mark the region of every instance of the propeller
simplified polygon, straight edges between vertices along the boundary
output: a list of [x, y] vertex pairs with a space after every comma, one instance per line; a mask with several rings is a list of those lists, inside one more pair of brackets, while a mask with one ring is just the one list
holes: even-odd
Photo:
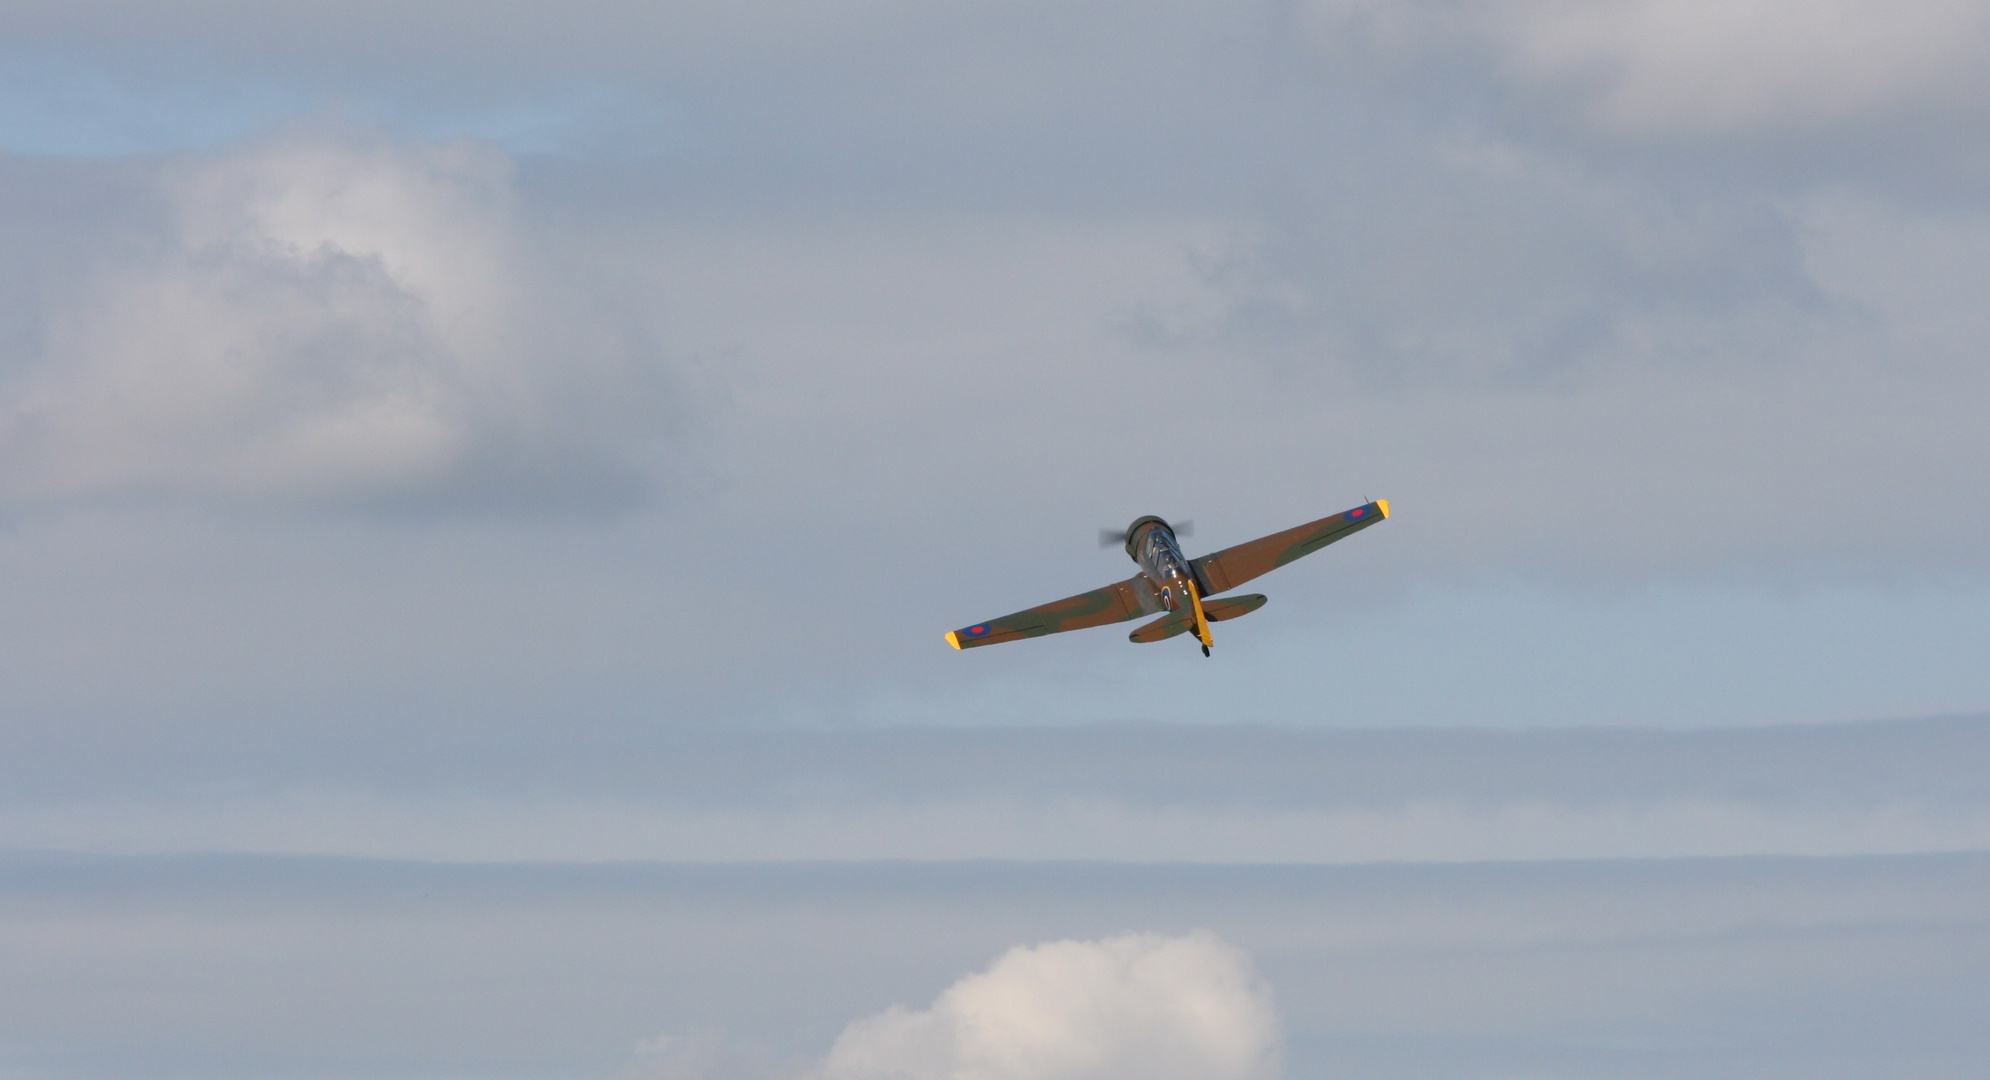
[[[1123, 529], [1100, 529], [1099, 534], [1099, 545], [1102, 549], [1125, 545], [1130, 533]], [[1194, 524], [1192, 519], [1184, 519], [1178, 522], [1170, 522], [1169, 526], [1177, 537], [1185, 538], [1194, 536]]]

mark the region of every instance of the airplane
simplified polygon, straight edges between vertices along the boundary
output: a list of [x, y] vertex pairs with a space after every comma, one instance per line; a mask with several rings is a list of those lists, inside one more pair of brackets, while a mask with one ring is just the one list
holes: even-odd
[[1209, 624], [1242, 616], [1263, 606], [1267, 598], [1260, 594], [1215, 597], [1390, 516], [1388, 500], [1375, 500], [1358, 507], [1191, 560], [1182, 555], [1175, 527], [1156, 515], [1139, 517], [1122, 533], [1102, 532], [1102, 544], [1120, 541], [1142, 572], [1123, 582], [946, 633], [945, 640], [957, 650], [1127, 621], [1150, 613], [1162, 616], [1130, 632], [1129, 639], [1137, 643], [1160, 641], [1192, 630], [1207, 658], [1214, 642]]

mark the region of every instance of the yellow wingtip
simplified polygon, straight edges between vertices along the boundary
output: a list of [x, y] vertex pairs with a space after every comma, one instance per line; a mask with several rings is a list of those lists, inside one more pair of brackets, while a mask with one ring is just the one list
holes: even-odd
[[962, 648], [957, 635], [957, 631], [950, 631], [945, 634], [945, 638], [949, 645], [956, 650], [960, 650]]
[[1385, 519], [1390, 516], [1389, 502], [1385, 499], [1377, 499], [1376, 504], [1382, 517]]

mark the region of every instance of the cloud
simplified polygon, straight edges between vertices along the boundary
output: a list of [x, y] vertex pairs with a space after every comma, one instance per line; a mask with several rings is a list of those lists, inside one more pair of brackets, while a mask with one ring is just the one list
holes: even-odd
[[509, 157], [477, 141], [394, 142], [351, 130], [304, 126], [221, 151], [170, 159], [151, 176], [144, 198], [160, 207], [150, 222], [117, 239], [116, 252], [42, 302], [36, 354], [0, 390], [0, 494], [20, 505], [125, 496], [390, 508], [605, 508], [642, 499], [650, 484], [632, 451], [663, 434], [674, 409], [662, 371], [643, 343], [566, 282], [520, 219]]
[[1204, 929], [1183, 935], [1127, 934], [1089, 941], [1063, 940], [1012, 948], [982, 972], [960, 979], [924, 1011], [898, 1006], [849, 1024], [814, 1068], [784, 1063], [768, 1050], [709, 1027], [642, 1040], [621, 1080], [770, 1080], [799, 1076], [806, 1080], [1271, 1080], [1280, 1074], [1280, 1026], [1269, 987], [1253, 972], [1249, 956]]
[[1489, 50], [1498, 74], [1515, 88], [1573, 103], [1576, 115], [1598, 128], [1633, 136], [1725, 135], [1780, 127], [1811, 128], [1861, 122], [1899, 110], [1978, 109], [1990, 60], [1990, 5], [1980, 0], [1919, 0], [1882, 6], [1851, 0], [1512, 0], [1468, 6], [1435, 1], [1385, 5], [1368, 0], [1324, 0], [1312, 12], [1314, 29], [1329, 45], [1403, 58], [1463, 47]]
[[1830, 313], [1804, 274], [1801, 237], [1784, 209], [1757, 198], [1698, 190], [1483, 131], [1470, 134], [1421, 132], [1368, 139], [1349, 160], [1303, 174], [1266, 203], [1260, 234], [1206, 261], [1206, 280], [1233, 302], [1221, 328], [1227, 339], [1297, 356], [1304, 366], [1347, 366], [1369, 386], [1508, 389], [1560, 382], [1596, 368], [1676, 365], [1716, 351], [1746, 359], [1783, 352], [1829, 328]]
[[1812, 125], [1862, 119], [1898, 107], [1965, 104], [1980, 93], [1990, 56], [1990, 5], [1978, 0], [1923, 0], [1882, 6], [1851, 0], [1534, 0], [1514, 5], [1502, 34], [1512, 74], [1532, 85], [1587, 84], [1592, 90], [1590, 117], [1605, 126], [1630, 132], [1709, 133], [1740, 131], [1779, 124]]
[[1245, 954], [1204, 930], [1179, 937], [1135, 933], [1092, 941], [1060, 941], [1009, 950], [985, 971], [956, 982], [925, 1011], [898, 1007], [849, 1025], [815, 1073], [819, 1080], [1251, 1080], [1268, 1080], [1279, 1072], [1278, 1023], [1269, 988], [1255, 977]]

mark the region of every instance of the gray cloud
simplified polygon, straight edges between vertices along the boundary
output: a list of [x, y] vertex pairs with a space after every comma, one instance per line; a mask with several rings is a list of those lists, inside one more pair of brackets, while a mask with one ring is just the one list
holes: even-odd
[[[645, 450], [671, 435], [676, 407], [658, 360], [536, 251], [512, 195], [512, 164], [501, 152], [466, 141], [436, 145], [387, 141], [348, 130], [300, 127], [253, 143], [166, 160], [133, 198], [159, 208], [151, 227], [116, 238], [116, 252], [40, 299], [38, 348], [9, 378], [0, 430], [0, 484], [16, 507], [114, 497], [191, 498], [255, 505], [513, 509], [616, 508], [644, 499], [653, 483]], [[43, 247], [14, 253], [16, 258], [62, 257]]]
[[[1621, 370], [1686, 366], [1712, 383], [1738, 368], [1803, 356], [1819, 342], [1863, 328], [1836, 310], [1807, 272], [1801, 223], [1773, 202], [1665, 183], [1566, 153], [1478, 133], [1420, 133], [1362, 141], [1356, 153], [1318, 161], [1266, 204], [1261, 235], [1207, 261], [1209, 283], [1233, 299], [1215, 341], [1272, 352], [1282, 369], [1349, 368], [1370, 388], [1532, 390], [1564, 393]], [[1329, 381], [1334, 394], [1355, 389]]]

